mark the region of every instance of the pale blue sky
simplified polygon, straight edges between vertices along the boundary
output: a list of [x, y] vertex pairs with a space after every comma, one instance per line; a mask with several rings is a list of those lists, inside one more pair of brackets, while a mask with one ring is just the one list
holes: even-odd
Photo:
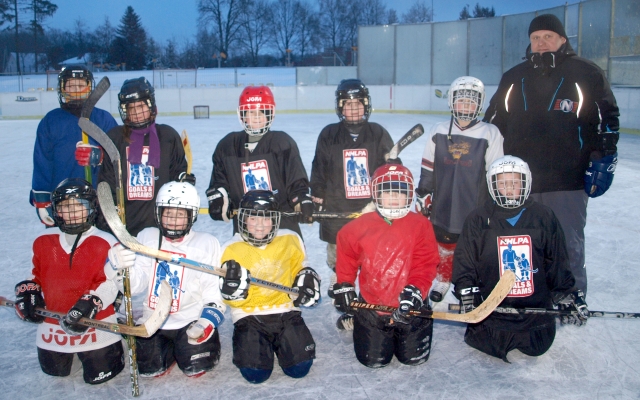
[[[103, 23], [105, 16], [108, 16], [112, 25], [117, 26], [128, 5], [132, 5], [137, 14], [141, 17], [142, 24], [147, 31], [155, 40], [164, 45], [170, 38], [175, 38], [180, 46], [187, 39], [193, 39], [197, 29], [197, 0], [95, 0], [91, 1], [83, 0], [51, 0], [58, 5], [58, 10], [54, 16], [45, 21], [45, 25], [53, 28], [74, 30], [74, 21], [80, 19], [86, 23], [90, 30]], [[497, 15], [515, 14], [525, 12], [550, 8], [566, 4], [564, 0], [484, 0], [480, 1], [464, 0], [425, 0], [428, 6], [434, 5], [434, 21], [445, 21], [456, 20], [465, 4], [469, 4], [471, 8], [478, 2], [482, 6], [494, 7]], [[389, 8], [395, 8], [399, 17], [409, 9], [415, 0], [383, 0]], [[579, 2], [574, 0], [567, 3], [572, 4]], [[311, 2], [316, 0], [305, 0]]]

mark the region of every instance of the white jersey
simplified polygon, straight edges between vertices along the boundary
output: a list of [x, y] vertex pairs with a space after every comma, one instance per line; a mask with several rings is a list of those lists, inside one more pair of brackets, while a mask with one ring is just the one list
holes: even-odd
[[[213, 303], [223, 314], [226, 308], [220, 293], [218, 276], [191, 270], [178, 265], [144, 256], [137, 255], [134, 267], [130, 269], [131, 290], [133, 294], [144, 294], [144, 302], [143, 317], [138, 321], [144, 321], [155, 307], [161, 282], [165, 280], [170, 284], [173, 298], [170, 315], [160, 329], [179, 329], [198, 319], [205, 305]], [[220, 266], [220, 245], [217, 239], [211, 234], [191, 231], [179, 242], [171, 242], [161, 236], [158, 228], [150, 227], [143, 230], [138, 234], [137, 238], [140, 243], [146, 246], [157, 249], [159, 245], [158, 240], [162, 238], [161, 250], [175, 254], [199, 262], [216, 267]]]

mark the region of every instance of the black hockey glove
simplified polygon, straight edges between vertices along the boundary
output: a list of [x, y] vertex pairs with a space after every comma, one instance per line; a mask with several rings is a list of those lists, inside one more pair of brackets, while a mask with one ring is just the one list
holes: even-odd
[[31, 280], [26, 280], [19, 283], [15, 286], [15, 292], [16, 298], [15, 305], [16, 313], [20, 319], [28, 322], [37, 323], [41, 323], [44, 321], [45, 317], [36, 314], [36, 307], [40, 307], [44, 308], [45, 304], [40, 285]]
[[209, 189], [206, 193], [209, 204], [209, 213], [212, 219], [215, 220], [228, 222], [231, 220], [232, 210], [231, 203], [230, 203], [226, 189], [222, 188], [215, 189]]
[[432, 193], [428, 193], [423, 196], [417, 194], [416, 199], [416, 210], [429, 219], [432, 211]]
[[[320, 301], [321, 297], [320, 288], [321, 280], [317, 273], [311, 268], [307, 267], [298, 272], [295, 278], [293, 287], [298, 289], [298, 296], [293, 301], [293, 305], [297, 307], [301, 306], [310, 307], [316, 306]], [[288, 296], [292, 297], [294, 296], [290, 295]]]
[[304, 194], [294, 198], [292, 201], [295, 205], [300, 204], [300, 210], [301, 214], [299, 218], [299, 223], [309, 224], [313, 223], [313, 219], [314, 205], [312, 198], [309, 194]]
[[470, 287], [468, 288], [462, 289], [459, 291], [460, 305], [460, 314], [468, 313], [472, 311], [479, 305], [482, 303], [479, 287]]
[[612, 154], [597, 160], [591, 159], [583, 177], [584, 183], [584, 189], [588, 196], [592, 198], [600, 196], [606, 192], [611, 185], [614, 178], [615, 171], [618, 162], [617, 153]]
[[607, 156], [614, 155], [617, 151], [617, 143], [619, 139], [619, 132], [607, 131], [609, 132], [602, 132], [597, 135], [597, 143], [598, 150], [602, 152], [603, 156]]
[[178, 180], [180, 182], [185, 182], [189, 183], [194, 186], [196, 185], [196, 179], [195, 175], [190, 173], [183, 172], [181, 173], [180, 174]]
[[563, 315], [560, 320], [561, 324], [569, 324], [579, 326], [585, 325], [589, 316], [589, 311], [584, 294], [580, 289], [567, 295], [558, 305], [560, 310], [570, 311], [571, 315]]
[[345, 313], [352, 314], [352, 310], [350, 306], [351, 302], [356, 299], [355, 288], [352, 284], [344, 282], [346, 283], [338, 283], [334, 284], [333, 289], [334, 301], [334, 305], [338, 311]]
[[97, 296], [89, 294], [83, 295], [69, 311], [66, 316], [59, 321], [61, 327], [68, 335], [79, 335], [83, 334], [87, 331], [88, 327], [77, 323], [82, 318], [93, 318], [102, 310], [103, 306], [102, 300]]
[[228, 260], [222, 264], [222, 267], [226, 269], [225, 277], [220, 277], [219, 283], [222, 297], [226, 300], [241, 300], [247, 298], [250, 285], [251, 276], [249, 271], [234, 260]]
[[423, 306], [423, 300], [421, 291], [416, 287], [412, 285], [406, 285], [399, 296], [399, 307], [392, 313], [392, 319], [397, 322], [406, 324], [410, 322], [410, 312], [420, 310]]

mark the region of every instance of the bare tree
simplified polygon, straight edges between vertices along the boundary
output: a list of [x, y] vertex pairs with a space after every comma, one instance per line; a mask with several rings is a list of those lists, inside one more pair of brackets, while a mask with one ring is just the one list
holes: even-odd
[[299, 0], [274, 0], [273, 15], [273, 35], [275, 44], [281, 56], [286, 60], [287, 58], [287, 51], [291, 53], [295, 37], [299, 30], [299, 25], [301, 22], [298, 15], [300, 6]]
[[403, 14], [402, 19], [402, 23], [421, 23], [430, 22], [432, 19], [432, 12], [431, 8], [427, 6], [425, 0], [416, 0], [407, 12], [408, 13]]
[[96, 28], [93, 34], [94, 40], [92, 54], [92, 61], [104, 64], [108, 58], [110, 53], [110, 49], [114, 39], [115, 39], [115, 28], [111, 24], [109, 18], [105, 16], [104, 22]]
[[319, 48], [320, 44], [320, 21], [317, 15], [317, 11], [311, 8], [313, 7], [307, 3], [300, 2], [296, 14], [299, 21], [297, 32], [295, 36], [295, 42], [299, 51], [300, 58], [304, 59], [305, 55], [309, 52]]
[[199, 0], [198, 5], [199, 19], [205, 28], [208, 24], [212, 24], [212, 31], [217, 36], [218, 42], [218, 51], [227, 55], [229, 54], [229, 49], [234, 42], [238, 39], [238, 32], [241, 27], [240, 20], [244, 10], [247, 5], [247, 0]]
[[33, 18], [30, 22], [30, 26], [33, 33], [34, 60], [36, 73], [38, 70], [38, 35], [43, 36], [44, 34], [42, 23], [46, 17], [52, 16], [57, 10], [58, 6], [47, 0], [30, 0], [28, 4], [25, 8], [26, 11], [31, 11], [33, 14]]
[[273, 13], [269, 3], [265, 0], [250, 0], [247, 5], [244, 12], [241, 16], [240, 21], [241, 28], [239, 32], [239, 42], [248, 56], [250, 66], [259, 66], [259, 53], [268, 42], [273, 33], [270, 27], [273, 23]]
[[330, 48], [333, 52], [346, 43], [349, 35], [349, 22], [346, 2], [342, 0], [319, 0], [320, 12], [320, 30], [323, 36], [323, 40], [326, 48]]

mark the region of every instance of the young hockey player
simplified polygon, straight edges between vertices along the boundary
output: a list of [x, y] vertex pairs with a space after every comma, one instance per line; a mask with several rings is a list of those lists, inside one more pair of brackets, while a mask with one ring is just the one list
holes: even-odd
[[441, 302], [450, 287], [454, 250], [466, 216], [471, 210], [484, 203], [488, 197], [485, 176], [488, 167], [495, 160], [503, 155], [502, 136], [496, 127], [477, 118], [483, 107], [485, 95], [484, 85], [479, 79], [468, 76], [462, 76], [453, 81], [448, 92], [449, 107], [452, 113], [450, 122], [442, 122], [433, 126], [423, 154], [420, 182], [416, 191], [417, 196], [416, 209], [431, 219], [438, 244], [440, 259], [436, 275], [437, 281], [429, 296], [433, 302]]
[[[85, 178], [85, 169], [77, 163], [73, 156], [76, 151], [76, 146], [82, 139], [82, 132], [78, 124], [81, 111], [84, 103], [95, 87], [93, 75], [85, 66], [71, 65], [62, 69], [58, 76], [58, 83], [57, 88], [60, 107], [47, 113], [38, 125], [34, 147], [33, 162], [32, 189], [30, 195], [30, 203], [35, 207], [41, 222], [47, 226], [54, 226], [51, 205], [51, 194], [58, 184], [65, 179], [74, 177]], [[89, 119], [106, 132], [118, 124], [108, 112], [95, 107]], [[95, 185], [98, 180], [98, 168], [92, 168], [92, 181]], [[98, 145], [90, 138], [90, 145], [79, 144], [87, 150]]]
[[[369, 91], [359, 79], [348, 79], [340, 82], [335, 93], [336, 99], [336, 112], [341, 122], [328, 125], [321, 132], [318, 138], [311, 173], [311, 194], [316, 205], [323, 210], [334, 212], [354, 212], [362, 209], [372, 200], [368, 179], [372, 171], [385, 163], [385, 156], [393, 146], [393, 142], [388, 132], [379, 124], [368, 122], [372, 109]], [[336, 234], [349, 221], [344, 219], [325, 219], [320, 222], [320, 239], [327, 243], [327, 263], [333, 272], [328, 296], [332, 296], [331, 287], [335, 281], [336, 251]]]
[[[180, 135], [171, 126], [155, 123], [157, 112], [154, 89], [144, 77], [125, 81], [118, 95], [120, 113], [124, 126], [118, 126], [109, 131], [108, 135], [120, 152], [125, 203], [125, 209], [127, 230], [135, 237], [143, 228], [155, 226], [155, 199], [160, 187], [169, 181], [184, 180], [195, 185], [195, 176], [186, 174], [187, 163]], [[100, 174], [100, 181], [105, 181], [109, 183], [115, 195], [115, 172], [111, 161], [106, 154]]]
[[292, 378], [300, 378], [307, 375], [315, 357], [315, 343], [298, 307], [313, 307], [320, 301], [320, 278], [313, 269], [308, 266], [304, 245], [300, 237], [293, 231], [280, 229], [281, 215], [275, 195], [265, 189], [246, 192], [239, 203], [238, 232], [224, 247], [221, 261], [235, 260], [246, 267], [254, 277], [296, 288], [300, 291], [298, 297], [252, 285], [245, 299], [225, 295], [225, 301], [231, 308], [231, 313], [234, 324], [233, 345], [233, 362], [246, 380], [252, 383], [260, 383], [266, 381], [272, 373], [275, 354], [284, 373]]
[[[309, 192], [309, 181], [295, 141], [285, 132], [270, 130], [275, 114], [275, 101], [271, 90], [265, 86], [250, 87], [243, 88], [239, 101], [238, 116], [244, 131], [230, 132], [218, 143], [212, 157], [213, 167], [210, 184], [207, 193], [209, 204], [209, 213], [212, 219], [228, 222], [232, 219], [234, 209], [238, 206], [244, 193], [259, 187], [266, 188], [274, 193], [282, 212], [293, 212], [296, 206], [300, 204], [301, 218], [282, 216], [281, 223], [282, 228], [290, 229], [301, 235], [298, 222], [312, 223], [313, 206]], [[233, 230], [237, 232], [237, 218], [233, 217]]]
[[[453, 281], [456, 295], [460, 300], [462, 313], [471, 311], [487, 297], [505, 270], [512, 270], [516, 275], [516, 284], [501, 306], [520, 308], [550, 308], [555, 300], [561, 299], [559, 308], [578, 311], [577, 316], [564, 317], [565, 321], [580, 324], [587, 320], [588, 310], [583, 293], [575, 289], [575, 281], [570, 269], [563, 230], [551, 209], [529, 198], [532, 179], [528, 164], [516, 157], [505, 156], [492, 163], [486, 176], [491, 198], [487, 202], [470, 213], [465, 222], [454, 256]], [[508, 362], [507, 353], [516, 348], [526, 355], [537, 356], [544, 354], [552, 344], [557, 330], [553, 315], [537, 314], [515, 315], [494, 313], [479, 324], [469, 324], [465, 334], [465, 342], [472, 347]]]
[[[104, 267], [109, 279], [119, 280], [119, 270], [129, 267], [132, 295], [145, 293], [143, 321], [152, 312], [158, 295], [157, 291], [164, 279], [172, 286], [173, 302], [169, 316], [160, 329], [151, 338], [136, 338], [138, 367], [141, 376], [152, 377], [165, 374], [175, 361], [185, 375], [192, 377], [200, 376], [214, 368], [220, 358], [220, 342], [217, 328], [223, 321], [226, 307], [221, 297], [218, 277], [189, 269], [164, 261], [138, 255], [118, 244], [109, 251], [110, 264]], [[168, 182], [158, 192], [155, 202], [156, 227], [146, 228], [139, 233], [137, 239], [143, 245], [169, 252], [209, 265], [219, 266], [220, 246], [216, 238], [208, 233], [196, 232], [191, 229], [198, 216], [200, 198], [194, 186], [186, 182]], [[248, 276], [245, 270], [232, 260], [222, 266], [227, 268], [227, 276]], [[234, 279], [238, 291], [246, 290], [248, 278], [243, 281]]]
[[[353, 329], [354, 351], [359, 362], [368, 367], [377, 368], [388, 365], [394, 355], [403, 364], [416, 365], [426, 362], [430, 354], [433, 320], [411, 317], [408, 312], [425, 307], [424, 298], [435, 276], [439, 258], [433, 230], [428, 219], [410, 211], [413, 198], [414, 184], [411, 172], [404, 166], [397, 164], [387, 164], [380, 167], [374, 172], [371, 183], [371, 189], [377, 212], [367, 213], [344, 226], [337, 235], [337, 261], [336, 265], [337, 281], [333, 289], [335, 305], [343, 314], [336, 323], [340, 329]], [[392, 315], [382, 314], [369, 310], [352, 311], [349, 305], [356, 298], [355, 287], [356, 278], [360, 289], [359, 301], [400, 308]]]
[[[37, 237], [33, 244], [33, 261], [32, 278], [16, 284], [16, 312], [21, 319], [38, 324], [36, 343], [39, 363], [44, 373], [54, 376], [67, 376], [71, 374], [73, 358], [76, 353], [82, 364], [84, 382], [91, 384], [99, 384], [114, 378], [124, 367], [123, 349], [120, 335], [76, 324], [83, 317], [92, 318], [108, 322], [117, 322], [112, 304], [117, 294], [116, 284], [106, 278], [103, 271], [107, 262], [107, 252], [116, 241], [113, 236], [94, 227], [94, 222], [98, 212], [96, 192], [87, 181], [77, 178], [63, 180], [53, 191], [51, 200], [54, 220], [58, 228], [48, 229]], [[35, 307], [46, 307], [47, 309], [60, 312], [68, 312], [67, 316], [61, 321], [40, 316], [35, 313]]]

